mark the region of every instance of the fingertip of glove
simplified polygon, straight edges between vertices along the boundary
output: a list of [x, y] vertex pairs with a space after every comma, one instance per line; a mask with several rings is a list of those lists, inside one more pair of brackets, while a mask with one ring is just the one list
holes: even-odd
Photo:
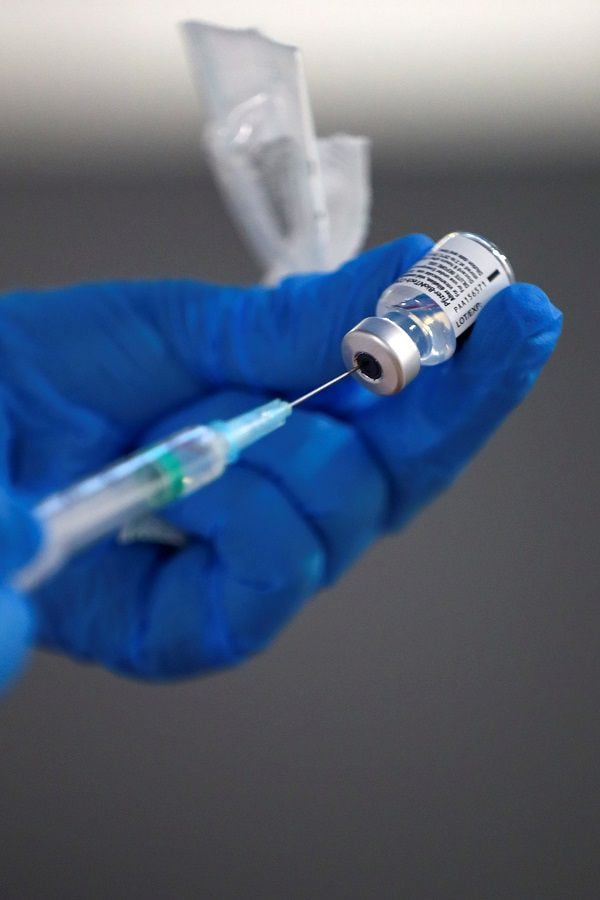
[[536, 285], [527, 283], [516, 283], [505, 290], [505, 299], [508, 303], [508, 309], [520, 323], [522, 332], [526, 334], [535, 334], [545, 331], [558, 337], [561, 329], [563, 316], [561, 312], [553, 305], [544, 291]]
[[404, 245], [412, 251], [418, 252], [422, 254], [429, 251], [434, 243], [433, 237], [421, 232], [412, 232], [407, 235], [398, 238], [391, 242], [391, 245], [395, 244]]
[[397, 238], [364, 252], [343, 266], [342, 271], [355, 271], [363, 277], [370, 271], [379, 273], [385, 283], [383, 287], [388, 286], [414, 263], [428, 252], [434, 244], [433, 240], [425, 234], [419, 233], [413, 233]]
[[482, 312], [474, 328], [474, 342], [481, 354], [506, 358], [507, 352], [512, 361], [516, 354], [524, 363], [542, 365], [554, 349], [562, 328], [562, 314], [551, 302], [545, 293], [536, 284], [518, 283], [507, 288], [494, 297]]
[[429, 235], [419, 232], [411, 232], [409, 234], [395, 238], [382, 245], [380, 249], [384, 251], [399, 253], [408, 258], [419, 258], [433, 246], [434, 241]]

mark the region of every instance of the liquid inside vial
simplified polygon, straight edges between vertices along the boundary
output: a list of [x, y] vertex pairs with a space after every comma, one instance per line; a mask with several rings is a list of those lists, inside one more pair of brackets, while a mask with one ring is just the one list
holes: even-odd
[[438, 242], [426, 256], [415, 264], [383, 293], [378, 303], [376, 314], [388, 318], [408, 334], [417, 346], [422, 365], [434, 365], [451, 358], [456, 348], [456, 338], [472, 325], [480, 311], [494, 294], [515, 280], [510, 263], [493, 243], [477, 235], [465, 232], [453, 232]]
[[441, 308], [432, 298], [425, 294], [414, 295], [414, 291], [399, 283], [390, 286], [381, 297], [378, 313], [391, 320], [409, 335], [416, 345], [418, 349], [422, 365], [434, 365], [444, 361], [453, 355], [456, 345], [456, 338], [449, 318]]

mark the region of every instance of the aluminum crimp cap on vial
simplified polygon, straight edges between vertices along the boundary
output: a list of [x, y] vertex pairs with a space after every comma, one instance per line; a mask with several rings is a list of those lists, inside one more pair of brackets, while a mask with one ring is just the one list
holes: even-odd
[[342, 341], [342, 356], [347, 369], [361, 366], [354, 374], [354, 378], [374, 393], [388, 395], [397, 393], [416, 377], [420, 370], [420, 356], [416, 345], [410, 337], [392, 321], [384, 317], [373, 316], [364, 319], [346, 334]]

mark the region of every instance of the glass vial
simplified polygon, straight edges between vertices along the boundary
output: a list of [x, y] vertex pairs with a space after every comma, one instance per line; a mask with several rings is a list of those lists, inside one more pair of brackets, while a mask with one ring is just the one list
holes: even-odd
[[342, 352], [347, 369], [360, 366], [354, 377], [375, 393], [395, 394], [416, 377], [422, 365], [434, 365], [449, 359], [455, 351], [457, 337], [473, 324], [481, 310], [494, 295], [514, 281], [513, 269], [507, 259], [494, 244], [482, 237], [466, 232], [453, 232], [443, 238], [420, 260], [384, 291], [377, 304], [376, 315], [362, 321], [343, 338]]

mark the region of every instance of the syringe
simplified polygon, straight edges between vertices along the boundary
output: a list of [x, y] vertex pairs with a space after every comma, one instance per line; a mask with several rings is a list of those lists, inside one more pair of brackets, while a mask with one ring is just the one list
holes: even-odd
[[14, 585], [23, 591], [35, 588], [58, 570], [76, 553], [101, 538], [176, 500], [192, 493], [220, 477], [244, 449], [285, 424], [295, 406], [352, 373], [354, 368], [292, 402], [277, 399], [231, 419], [187, 428], [122, 460], [66, 489], [48, 497], [32, 510], [42, 529], [42, 542], [40, 550], [30, 563], [17, 574]]

